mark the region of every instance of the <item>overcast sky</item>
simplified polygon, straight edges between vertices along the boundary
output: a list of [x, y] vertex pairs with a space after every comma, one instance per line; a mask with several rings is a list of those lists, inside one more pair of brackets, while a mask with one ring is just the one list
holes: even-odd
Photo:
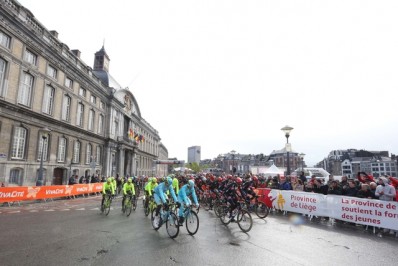
[[353, 148], [371, 150], [386, 150], [398, 154], [397, 128], [398, 42], [398, 1], [376, 0], [274, 0], [270, 1], [204, 0], [144, 0], [107, 1], [103, 0], [18, 0], [49, 30], [58, 30], [60, 40], [71, 49], [80, 49], [83, 62], [93, 67], [94, 53], [100, 49], [105, 39], [105, 48], [110, 58], [110, 73], [124, 87], [128, 87], [137, 99], [142, 116], [157, 130], [171, 157], [187, 160], [187, 147], [197, 145], [201, 146], [203, 159], [210, 159], [232, 150], [246, 154], [270, 153], [284, 147], [286, 139], [281, 129], [285, 124], [293, 127], [290, 140], [293, 150], [306, 154], [305, 161], [310, 165], [319, 162], [332, 150]]

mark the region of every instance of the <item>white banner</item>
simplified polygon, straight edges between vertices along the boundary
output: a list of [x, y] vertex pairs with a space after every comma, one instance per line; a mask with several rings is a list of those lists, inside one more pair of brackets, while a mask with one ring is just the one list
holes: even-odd
[[360, 224], [398, 230], [398, 202], [392, 201], [383, 201], [333, 195], [326, 195], [313, 193], [277, 190], [271, 190], [268, 196], [272, 203], [272, 207], [285, 211], [317, 216], [334, 218], [340, 220]]

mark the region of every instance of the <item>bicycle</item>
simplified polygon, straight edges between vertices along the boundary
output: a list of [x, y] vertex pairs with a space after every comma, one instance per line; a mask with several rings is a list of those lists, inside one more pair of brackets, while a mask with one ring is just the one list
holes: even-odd
[[105, 194], [105, 198], [104, 203], [101, 207], [101, 213], [105, 213], [106, 217], [109, 214], [112, 201], [112, 196], [110, 192], [108, 192]]
[[[199, 228], [199, 218], [197, 214], [199, 212], [199, 208], [198, 206], [197, 211], [193, 210], [193, 208], [191, 204], [189, 207], [185, 206], [184, 213], [183, 211], [183, 216], [185, 220], [185, 225], [189, 235], [195, 235], [197, 232]], [[181, 225], [179, 226], [184, 226], [182, 225]]]
[[155, 201], [154, 200], [153, 196], [150, 196], [150, 197], [147, 203], [144, 202], [144, 212], [145, 216], [148, 216], [151, 212], [152, 214], [152, 211], [156, 209], [157, 206]]
[[165, 206], [167, 206], [166, 210], [163, 206], [162, 206], [158, 216], [155, 216], [156, 211], [156, 207], [152, 212], [151, 215], [151, 220], [153, 228], [157, 231], [163, 224], [164, 223], [166, 223], [166, 230], [170, 238], [174, 239], [174, 238], [178, 236], [179, 231], [179, 227], [178, 220], [176, 214], [170, 209], [176, 204], [172, 203]]
[[127, 194], [129, 195], [125, 198], [124, 205], [123, 210], [122, 208], [123, 213], [125, 213], [128, 218], [131, 213], [131, 211], [136, 209], [136, 197], [130, 194]]
[[244, 202], [238, 200], [238, 204], [237, 207], [232, 211], [232, 215], [230, 212], [230, 208], [229, 204], [222, 205], [222, 208], [220, 218], [221, 222], [225, 225], [228, 225], [232, 220], [236, 215], [236, 223], [237, 221], [239, 227], [242, 231], [246, 233], [250, 231], [252, 227], [253, 223], [252, 218], [248, 210], [247, 210], [243, 208]]
[[258, 217], [262, 219], [266, 218], [267, 217], [269, 213], [269, 209], [264, 202], [258, 200], [258, 196], [250, 199], [247, 199], [245, 202], [247, 209], [250, 212], [255, 212]]

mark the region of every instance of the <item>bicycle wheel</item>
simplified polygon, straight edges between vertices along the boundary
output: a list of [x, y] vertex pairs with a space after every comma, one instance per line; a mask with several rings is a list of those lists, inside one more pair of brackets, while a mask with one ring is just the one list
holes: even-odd
[[253, 221], [252, 223], [252, 218], [250, 214], [247, 210], [243, 209], [241, 209], [238, 213], [237, 218], [237, 222], [239, 227], [242, 231], [246, 233], [250, 231], [252, 227]]
[[178, 235], [179, 231], [179, 226], [178, 222], [177, 217], [174, 213], [170, 212], [168, 216], [168, 218], [166, 222], [166, 229], [168, 234], [170, 238], [174, 239]]
[[262, 202], [258, 202], [258, 204], [256, 204], [255, 209], [256, 214], [259, 218], [263, 218], [262, 219], [267, 217], [269, 213], [269, 208], [263, 203]]
[[130, 199], [131, 198], [126, 198], [124, 208], [125, 206], [125, 212], [127, 217], [129, 217], [129, 216], [131, 213], [132, 207], [132, 203]]
[[215, 201], [214, 206], [213, 205], [214, 212], [217, 217], [220, 217], [222, 209], [222, 202], [220, 200], [216, 200], [218, 201]]
[[221, 221], [224, 225], [228, 225], [229, 224], [231, 220], [230, 216], [229, 207], [226, 205], [221, 205], [220, 207], [219, 205], [220, 211], [220, 215], [219, 217]]
[[137, 197], [134, 197], [132, 203], [132, 207], [135, 212], [137, 205]]
[[111, 197], [108, 195], [106, 199], [105, 198], [104, 209], [105, 215], [108, 215], [110, 211], [111, 203]]
[[199, 219], [196, 212], [191, 210], [188, 214], [186, 218], [186, 228], [189, 234], [192, 235], [196, 234], [199, 228]]
[[210, 207], [212, 203], [212, 198], [210, 197], [205, 200], [204, 209], [207, 211], [209, 211]]
[[151, 219], [152, 227], [156, 230], [157, 230], [161, 227], [160, 220], [160, 213], [157, 217], [156, 215], [155, 217], [156, 209], [153, 209], [151, 213]]

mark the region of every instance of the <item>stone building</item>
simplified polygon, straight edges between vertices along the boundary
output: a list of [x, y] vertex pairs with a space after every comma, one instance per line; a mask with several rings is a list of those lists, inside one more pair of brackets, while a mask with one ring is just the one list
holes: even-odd
[[93, 69], [80, 59], [80, 50], [70, 50], [68, 46], [60, 41], [56, 31], [49, 31], [35, 18], [31, 12], [16, 1], [8, 0], [1, 0], [0, 11], [0, 180], [8, 185], [35, 185], [41, 175], [45, 184], [65, 184], [71, 175], [83, 176], [140, 175], [150, 175], [153, 171], [152, 161], [158, 159], [160, 150], [163, 157], [167, 157], [167, 149], [161, 144], [158, 131], [142, 118], [137, 101], [129, 89], [119, 85], [109, 73], [110, 60], [103, 46], [95, 55]]

